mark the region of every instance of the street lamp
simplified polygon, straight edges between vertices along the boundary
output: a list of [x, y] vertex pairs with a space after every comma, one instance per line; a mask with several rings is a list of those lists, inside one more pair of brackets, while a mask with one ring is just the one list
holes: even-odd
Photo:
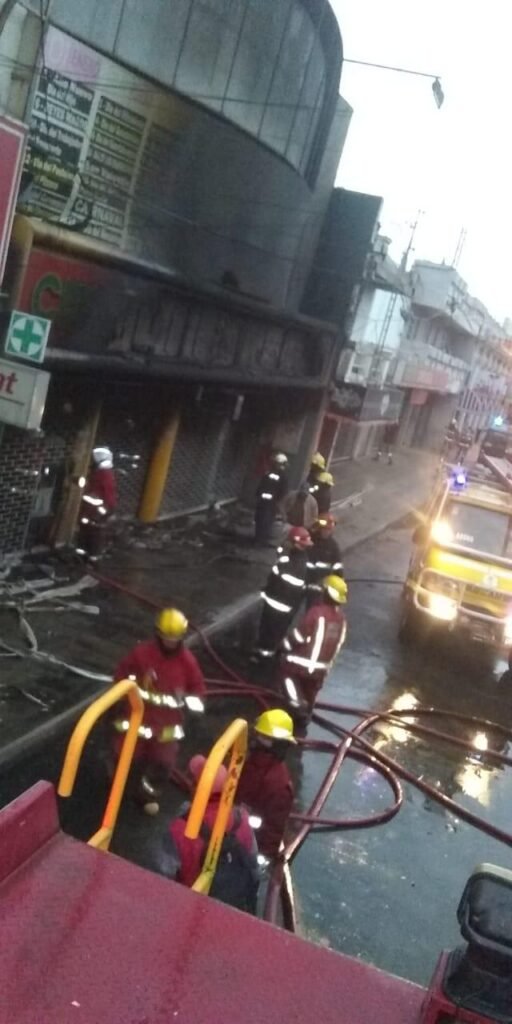
[[435, 102], [439, 110], [443, 104], [444, 100], [444, 94], [440, 80], [436, 77], [432, 84], [432, 90]]
[[437, 108], [440, 109], [444, 102], [445, 97], [439, 75], [423, 72], [397, 66], [393, 66], [361, 60], [347, 58], [343, 58], [343, 62], [397, 72], [432, 79], [432, 91]]

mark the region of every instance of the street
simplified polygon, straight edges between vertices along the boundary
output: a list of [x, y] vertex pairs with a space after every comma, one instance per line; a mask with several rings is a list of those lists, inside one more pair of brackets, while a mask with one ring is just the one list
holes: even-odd
[[[468, 874], [482, 860], [512, 867], [511, 851], [458, 820], [417, 791], [406, 785], [404, 805], [393, 821], [377, 829], [311, 835], [292, 866], [302, 933], [313, 940], [362, 958], [411, 980], [427, 982], [440, 948], [457, 943], [456, 907]], [[349, 637], [336, 667], [321, 694], [321, 699], [372, 709], [432, 705], [512, 725], [512, 695], [500, 693], [492, 667], [484, 652], [451, 641], [418, 649], [403, 648], [398, 640], [400, 581], [404, 577], [410, 549], [410, 527], [401, 524], [350, 551], [344, 566], [349, 584]], [[418, 741], [398, 726], [382, 725], [371, 734], [372, 742], [415, 773], [493, 823], [509, 828], [510, 782], [502, 770], [486, 767], [479, 752], [470, 758], [443, 743]], [[73, 798], [60, 804], [64, 829], [86, 839], [98, 825], [107, 790], [104, 736], [100, 727], [92, 738]], [[370, 767], [348, 760], [324, 811], [329, 817], [362, 816], [388, 805], [390, 798], [387, 788]], [[177, 811], [185, 796], [177, 791], [168, 794], [157, 820], [148, 820], [126, 800], [112, 849], [151, 868], [166, 819]], [[39, 752], [0, 774], [0, 799], [3, 804], [40, 776], [56, 780], [65, 743], [64, 734]], [[253, 715], [253, 707], [227, 699], [213, 703], [207, 721], [192, 723], [180, 761], [183, 768], [191, 751], [206, 751], [230, 719], [241, 713]], [[328, 764], [324, 754], [308, 753], [291, 758], [299, 809], [308, 807]], [[256, 678], [242, 651], [248, 635], [247, 626], [219, 641], [220, 650], [250, 679]], [[486, 732], [489, 747], [499, 746], [500, 739]], [[313, 723], [309, 736], [327, 736]], [[457, 726], [457, 735], [474, 738]], [[433, 725], [450, 731], [445, 721]]]
[[[311, 836], [295, 861], [293, 872], [306, 935], [413, 981], [427, 983], [439, 951], [459, 942], [456, 909], [467, 877], [476, 864], [486, 861], [512, 868], [511, 850], [455, 818], [413, 788], [406, 785], [404, 807], [390, 823], [372, 830]], [[410, 706], [414, 699], [421, 705], [450, 709], [512, 726], [512, 694], [500, 693], [490, 662], [480, 648], [465, 649], [463, 642], [448, 641], [418, 650], [403, 648], [397, 639], [400, 587], [393, 584], [350, 584], [348, 642], [322, 694], [322, 699], [373, 709]], [[378, 746], [393, 758], [476, 813], [504, 828], [509, 828], [512, 779], [501, 770], [486, 767], [479, 755], [469, 758], [442, 743], [422, 743], [398, 727], [382, 726], [376, 735]], [[410, 530], [398, 526], [350, 553], [345, 562], [346, 577], [404, 577], [410, 549]], [[326, 816], [362, 816], [390, 802], [391, 794], [370, 768], [348, 761], [325, 808]], [[321, 754], [305, 758], [300, 797], [302, 806], [314, 795], [325, 767]], [[487, 732], [488, 746], [499, 746], [499, 739]], [[433, 727], [450, 731], [449, 724], [434, 722]], [[323, 734], [314, 726], [310, 735]], [[456, 735], [465, 736], [459, 725]]]

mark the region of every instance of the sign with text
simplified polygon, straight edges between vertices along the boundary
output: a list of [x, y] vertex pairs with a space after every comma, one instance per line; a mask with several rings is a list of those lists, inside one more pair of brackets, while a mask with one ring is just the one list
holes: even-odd
[[51, 320], [17, 311], [13, 311], [10, 318], [5, 343], [5, 354], [39, 363], [43, 362], [51, 325]]
[[[147, 101], [147, 87], [139, 77], [50, 25], [45, 38], [45, 62], [36, 81], [30, 120], [26, 166], [34, 178], [24, 208], [29, 213], [64, 222], [83, 222], [83, 233], [122, 250], [151, 257], [156, 261], [155, 246], [163, 245], [160, 205], [172, 201], [176, 154], [182, 145], [182, 124], [185, 114], [178, 100], [169, 98], [165, 90], [151, 89], [152, 103]], [[149, 220], [154, 224], [150, 239], [145, 239]]]
[[33, 430], [37, 429], [40, 425], [44, 411], [50, 375], [46, 372], [18, 363], [14, 363], [4, 360], [0, 360], [0, 423], [5, 423], [22, 429]]
[[227, 308], [224, 302], [210, 298], [198, 307], [197, 299], [178, 287], [172, 287], [127, 271], [35, 247], [30, 254], [17, 304], [22, 310], [51, 319], [51, 350], [63, 349], [127, 361], [133, 358], [141, 370], [141, 353], [148, 368], [150, 359], [159, 359], [163, 372], [166, 366], [196, 379], [228, 374], [233, 383], [246, 383], [249, 375], [255, 380], [271, 379], [307, 387], [327, 382], [336, 337], [332, 329], [323, 330], [298, 321], [293, 327], [255, 311], [249, 315], [246, 309]]
[[0, 272], [0, 285], [3, 279], [8, 248], [10, 240], [23, 163], [24, 148], [27, 129], [22, 123], [10, 118], [0, 115]]

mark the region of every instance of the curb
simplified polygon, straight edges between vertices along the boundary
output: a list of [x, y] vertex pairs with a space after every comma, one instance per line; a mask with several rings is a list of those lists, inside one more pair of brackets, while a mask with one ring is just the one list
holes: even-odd
[[[8, 744], [0, 751], [0, 772], [34, 751], [67, 726], [73, 724], [82, 712], [101, 694], [105, 692], [106, 687], [102, 686], [65, 711]], [[225, 607], [216, 615], [213, 621], [201, 628], [202, 633], [209, 639], [211, 639], [231, 626], [235, 626], [257, 608], [260, 596], [257, 591], [238, 599]], [[378, 526], [375, 530], [344, 548], [344, 553], [354, 550], [360, 545], [373, 539], [399, 523], [404, 522], [410, 513], [405, 511], [403, 514]], [[187, 646], [194, 648], [201, 647], [201, 637], [197, 633], [188, 640]], [[343, 501], [347, 504], [360, 495], [351, 495]]]

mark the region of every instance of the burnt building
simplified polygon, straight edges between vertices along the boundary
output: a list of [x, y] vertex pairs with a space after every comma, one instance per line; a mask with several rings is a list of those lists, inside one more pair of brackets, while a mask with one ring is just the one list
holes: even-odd
[[0, 53], [11, 61], [2, 68], [3, 112], [28, 124], [26, 158], [3, 292], [4, 307], [50, 318], [52, 325], [43, 368], [51, 374], [45, 413], [38, 434], [5, 425], [0, 443], [0, 552], [11, 552], [35, 541], [68, 541], [75, 526], [80, 486], [94, 442], [114, 448], [120, 484], [120, 514], [149, 521], [234, 498], [250, 488], [261, 452], [273, 446], [288, 452], [295, 477], [301, 474], [317, 435], [337, 354], [337, 327], [299, 311], [352, 111], [339, 95], [343, 48], [336, 19], [326, 0], [122, 0], [52, 0], [48, 5], [22, 0], [10, 12], [0, 38]]

